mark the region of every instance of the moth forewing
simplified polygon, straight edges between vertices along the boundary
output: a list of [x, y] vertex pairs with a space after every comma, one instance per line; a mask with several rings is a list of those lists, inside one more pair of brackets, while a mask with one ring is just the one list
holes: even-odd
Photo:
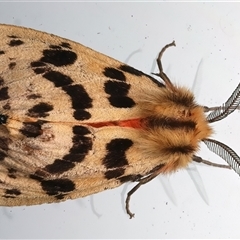
[[85, 196], [118, 186], [128, 181], [139, 182], [128, 194], [126, 201], [126, 208], [128, 215], [133, 216], [129, 208], [129, 201], [132, 194], [143, 184], [148, 182], [160, 174], [169, 173], [185, 167], [194, 159], [201, 141], [208, 141], [212, 131], [204, 112], [204, 108], [196, 103], [193, 95], [189, 89], [174, 85], [163, 71], [161, 61], [164, 51], [175, 43], [167, 44], [160, 53], [157, 61], [159, 68], [158, 76], [162, 78], [163, 82], [129, 66], [75, 42], [53, 35], [30, 29], [8, 25], [0, 25], [0, 180], [0, 206], [11, 206], [30, 205], [63, 201]]

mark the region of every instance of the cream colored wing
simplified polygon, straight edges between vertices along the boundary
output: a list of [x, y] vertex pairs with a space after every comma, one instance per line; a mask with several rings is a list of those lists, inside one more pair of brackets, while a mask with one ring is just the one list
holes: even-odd
[[57, 122], [95, 122], [110, 121], [127, 119], [139, 117], [141, 113], [137, 103], [143, 98], [143, 94], [150, 95], [164, 85], [149, 76], [133, 68], [104, 55], [79, 44], [53, 35], [25, 28], [6, 25], [0, 25], [0, 71], [1, 75], [0, 108], [2, 114], [7, 114], [10, 118], [12, 115], [22, 121], [28, 117]]
[[60, 201], [84, 196], [117, 186], [124, 182], [137, 180], [160, 164], [158, 157], [150, 158], [142, 153], [140, 146], [144, 140], [139, 130], [114, 126], [93, 128], [90, 123], [130, 119], [141, 117], [142, 111], [138, 104], [144, 92], [151, 92], [164, 86], [155, 80], [139, 71], [117, 61], [74, 42], [52, 35], [25, 28], [5, 25], [0, 25], [0, 124], [0, 187], [0, 205], [10, 206], [19, 205], [28, 205]]

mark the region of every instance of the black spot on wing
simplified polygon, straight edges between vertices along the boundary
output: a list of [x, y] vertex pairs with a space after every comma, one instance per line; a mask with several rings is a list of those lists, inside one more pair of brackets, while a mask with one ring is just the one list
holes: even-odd
[[70, 148], [69, 153], [65, 155], [62, 159], [56, 159], [53, 163], [48, 165], [44, 168], [44, 172], [46, 171], [52, 174], [60, 174], [69, 170], [75, 167], [75, 163], [78, 163], [84, 160], [84, 159], [88, 153], [92, 148], [92, 140], [90, 137], [86, 136], [91, 133], [86, 127], [80, 126], [74, 126], [73, 129], [72, 147]]
[[31, 174], [30, 173], [29, 178], [36, 180], [40, 182], [43, 181], [44, 178], [41, 176], [41, 171], [37, 171], [33, 174]]
[[[1, 107], [6, 110], [10, 110], [11, 108], [11, 107], [10, 103], [7, 103]], [[1, 121], [0, 119], [0, 123], [1, 125]], [[0, 116], [1, 116], [1, 115], [0, 114]]]
[[38, 117], [41, 118], [41, 117], [44, 118], [48, 116], [49, 116], [49, 112], [53, 110], [53, 106], [50, 104], [42, 102], [39, 103], [35, 105], [30, 109], [28, 111], [27, 115], [31, 117], [38, 118]]
[[0, 150], [0, 161], [3, 161], [7, 156], [8, 155]]
[[15, 179], [16, 179], [16, 176], [17, 170], [13, 168], [9, 168], [7, 169], [8, 171], [8, 177]]
[[92, 99], [91, 99], [86, 91], [82, 85], [68, 85], [70, 86], [65, 86], [61, 88], [71, 97], [72, 101], [72, 105], [74, 109], [78, 109], [91, 108], [92, 106]]
[[2, 87], [0, 90], [0, 101], [5, 100], [10, 98], [8, 94], [8, 87]]
[[118, 68], [123, 71], [131, 74], [136, 76], [140, 76], [144, 75], [144, 73], [130, 66], [126, 65], [122, 65]]
[[78, 120], [82, 120], [89, 119], [91, 116], [89, 112], [84, 109], [87, 108], [91, 108], [92, 106], [92, 100], [82, 85], [78, 84], [74, 85], [70, 85], [74, 82], [73, 81], [70, 77], [59, 72], [53, 71], [51, 71], [44, 74], [43, 77], [52, 82], [53, 82], [56, 87], [61, 87], [63, 91], [64, 91], [70, 96], [72, 104], [73, 109], [75, 110], [74, 113], [74, 118]]
[[72, 169], [75, 165], [75, 164], [71, 162], [58, 159], [56, 159], [52, 164], [48, 165], [44, 168], [47, 172], [54, 174], [58, 173], [59, 174], [69, 170], [70, 169]]
[[0, 51], [0, 55], [6, 54], [5, 53], [5, 52], [1, 50]]
[[87, 135], [91, 133], [86, 127], [80, 126], [75, 126], [73, 127], [73, 131], [72, 146], [70, 150], [69, 149], [69, 154], [65, 155], [63, 158], [64, 160], [72, 162], [80, 162], [86, 157], [88, 153], [92, 148], [92, 141], [91, 137], [87, 136]]
[[31, 62], [31, 67], [36, 74], [40, 74], [47, 73], [49, 70], [50, 72], [50, 68], [49, 65], [48, 67], [46, 63], [39, 61], [34, 61], [36, 62]]
[[68, 154], [63, 157], [66, 160], [74, 162], [81, 162], [83, 159], [88, 153], [92, 148], [92, 139], [85, 135], [91, 134], [91, 133], [86, 127], [80, 126], [75, 126], [73, 127], [73, 131], [74, 137], [73, 135], [72, 142], [73, 144]]
[[112, 81], [110, 80], [106, 82], [105, 82], [104, 86], [106, 87], [104, 88], [106, 93], [110, 95], [118, 95], [123, 96], [127, 95], [130, 88], [130, 84], [126, 84], [125, 82]]
[[121, 70], [125, 72], [129, 73], [138, 77], [144, 76], [148, 78], [151, 81], [156, 84], [157, 84], [158, 87], [165, 87], [165, 85], [160, 82], [156, 79], [136, 69], [130, 66], [126, 65], [122, 65], [118, 68]]
[[49, 45], [49, 48], [53, 49], [57, 49], [57, 50], [61, 49], [61, 46], [55, 45]]
[[85, 110], [83, 109], [87, 108], [91, 108], [92, 106], [92, 100], [89, 96], [87, 92], [82, 85], [78, 84], [77, 85], [73, 85], [63, 86], [62, 88], [71, 98], [72, 106], [75, 111], [74, 110], [74, 115], [73, 115], [76, 120], [85, 120], [90, 118], [91, 116], [91, 114]]
[[117, 168], [119, 169], [109, 170], [105, 172], [105, 177], [106, 179], [110, 179], [117, 178], [123, 175], [125, 171], [125, 169], [123, 168]]
[[68, 194], [59, 194], [55, 196], [55, 199], [60, 200], [64, 199], [64, 197]]
[[8, 66], [10, 70], [14, 69], [15, 65], [16, 67], [16, 62], [11, 62], [11, 64], [10, 62]]
[[6, 37], [14, 39], [19, 38], [21, 37], [14, 35], [9, 35]]
[[11, 139], [4, 137], [0, 137], [0, 149], [2, 149], [4, 151], [8, 151], [9, 149], [9, 144], [12, 142]]
[[27, 99], [31, 100], [29, 99], [36, 99], [41, 98], [43, 97], [39, 94], [29, 94], [27, 97]]
[[21, 191], [17, 189], [13, 189], [15, 188], [11, 189], [7, 189], [6, 188], [4, 197], [7, 198], [14, 198], [18, 196], [19, 195], [21, 195]]
[[75, 52], [67, 50], [57, 49], [45, 49], [47, 50], [43, 50], [43, 57], [39, 60], [43, 62], [52, 64], [57, 67], [71, 65], [77, 60], [77, 55]]
[[77, 54], [73, 51], [62, 49], [64, 48], [71, 49], [70, 43], [63, 42], [59, 45], [49, 45], [50, 49], [43, 50], [43, 56], [37, 61], [31, 63], [31, 67], [36, 74], [42, 74], [43, 77], [54, 84], [55, 87], [59, 87], [67, 94], [68, 94], [71, 100], [73, 110], [73, 117], [77, 120], [85, 120], [91, 118], [91, 114], [85, 109], [92, 108], [92, 100], [85, 89], [83, 85], [79, 84], [72, 85], [74, 82], [71, 77], [60, 72], [61, 71], [52, 70], [50, 63], [57, 67], [65, 66], [74, 64], [77, 59]]
[[19, 46], [23, 44], [25, 43], [23, 41], [18, 39], [17, 40], [15, 39], [11, 39], [13, 40], [9, 40], [11, 41], [7, 44], [11, 47]]
[[112, 177], [110, 176], [118, 177], [124, 174], [124, 167], [129, 164], [128, 163], [125, 152], [133, 145], [133, 142], [129, 139], [119, 138], [117, 138], [112, 140], [106, 145], [106, 149], [107, 153], [103, 160], [102, 161], [104, 166], [108, 169], [105, 174], [105, 176], [108, 180]]
[[115, 80], [126, 81], [126, 77], [125, 76], [122, 72], [117, 69], [108, 67], [106, 67], [103, 72], [103, 74], [107, 77]]
[[63, 42], [59, 45], [64, 48], [72, 49], [70, 44], [66, 42]]
[[46, 73], [42, 76], [45, 78], [53, 83], [54, 83], [55, 87], [61, 87], [72, 84], [73, 82], [73, 80], [68, 76], [60, 72], [54, 71], [50, 71]]
[[110, 95], [108, 98], [109, 101], [112, 106], [118, 108], [131, 108], [135, 106], [135, 103], [133, 99], [127, 96], [128, 93], [131, 86], [125, 82], [122, 82], [109, 80], [105, 82], [104, 87], [105, 92]]
[[132, 98], [125, 96], [121, 96], [115, 97], [117, 96], [112, 96], [108, 98], [109, 101], [111, 105], [117, 108], [131, 108], [135, 106], [135, 103]]
[[42, 126], [43, 122], [39, 121], [35, 122], [23, 122], [23, 126], [19, 131], [25, 136], [31, 138], [35, 138], [39, 136], [43, 133], [41, 126]]
[[47, 195], [52, 196], [56, 196], [63, 193], [71, 192], [75, 190], [75, 186], [74, 182], [68, 179], [56, 179], [52, 180], [42, 180], [41, 183], [42, 189], [45, 191]]

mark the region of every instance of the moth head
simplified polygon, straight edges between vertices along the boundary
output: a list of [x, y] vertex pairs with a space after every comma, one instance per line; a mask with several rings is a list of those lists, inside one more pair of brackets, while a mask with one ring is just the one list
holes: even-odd
[[[163, 95], [157, 100], [166, 100], [165, 103], [160, 101], [158, 106], [152, 108], [152, 114], [155, 110], [155, 114], [158, 118], [163, 112], [164, 117], [168, 119], [172, 116], [181, 121], [185, 125], [189, 120], [189, 129], [191, 121], [196, 124], [194, 128], [194, 133], [191, 137], [191, 143], [193, 147], [193, 152], [189, 152], [192, 154], [192, 158], [196, 157], [194, 154], [198, 147], [198, 143], [202, 141], [206, 144], [209, 149], [218, 155], [226, 161], [232, 168], [236, 172], [240, 175], [240, 158], [231, 148], [224, 144], [216, 140], [208, 138], [212, 134], [212, 130], [210, 126], [211, 123], [224, 119], [238, 108], [240, 103], [240, 83], [236, 88], [232, 94], [229, 98], [223, 105], [219, 107], [213, 108], [202, 107], [196, 104], [193, 95], [189, 90], [175, 86], [164, 72], [162, 67], [161, 58], [164, 52], [167, 48], [171, 46], [175, 46], [175, 41], [165, 46], [160, 52], [157, 61], [159, 73], [154, 75], [158, 76], [165, 82], [165, 88], [163, 92], [162, 90]], [[191, 130], [190, 129], [185, 132], [189, 134], [187, 135], [191, 135]], [[206, 116], [204, 112], [211, 112]], [[162, 106], [166, 107], [164, 111]], [[184, 131], [182, 136], [184, 140]], [[175, 115], [171, 115], [174, 113], [175, 111]], [[179, 140], [180, 146], [181, 144]]]

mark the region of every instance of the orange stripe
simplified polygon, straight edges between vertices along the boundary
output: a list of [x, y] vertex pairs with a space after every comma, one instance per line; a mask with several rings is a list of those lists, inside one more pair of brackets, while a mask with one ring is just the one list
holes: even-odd
[[118, 126], [123, 127], [138, 128], [142, 128], [142, 119], [129, 119], [131, 120], [114, 121], [103, 122], [89, 123], [85, 123], [85, 124], [93, 127], [98, 128], [109, 126]]

